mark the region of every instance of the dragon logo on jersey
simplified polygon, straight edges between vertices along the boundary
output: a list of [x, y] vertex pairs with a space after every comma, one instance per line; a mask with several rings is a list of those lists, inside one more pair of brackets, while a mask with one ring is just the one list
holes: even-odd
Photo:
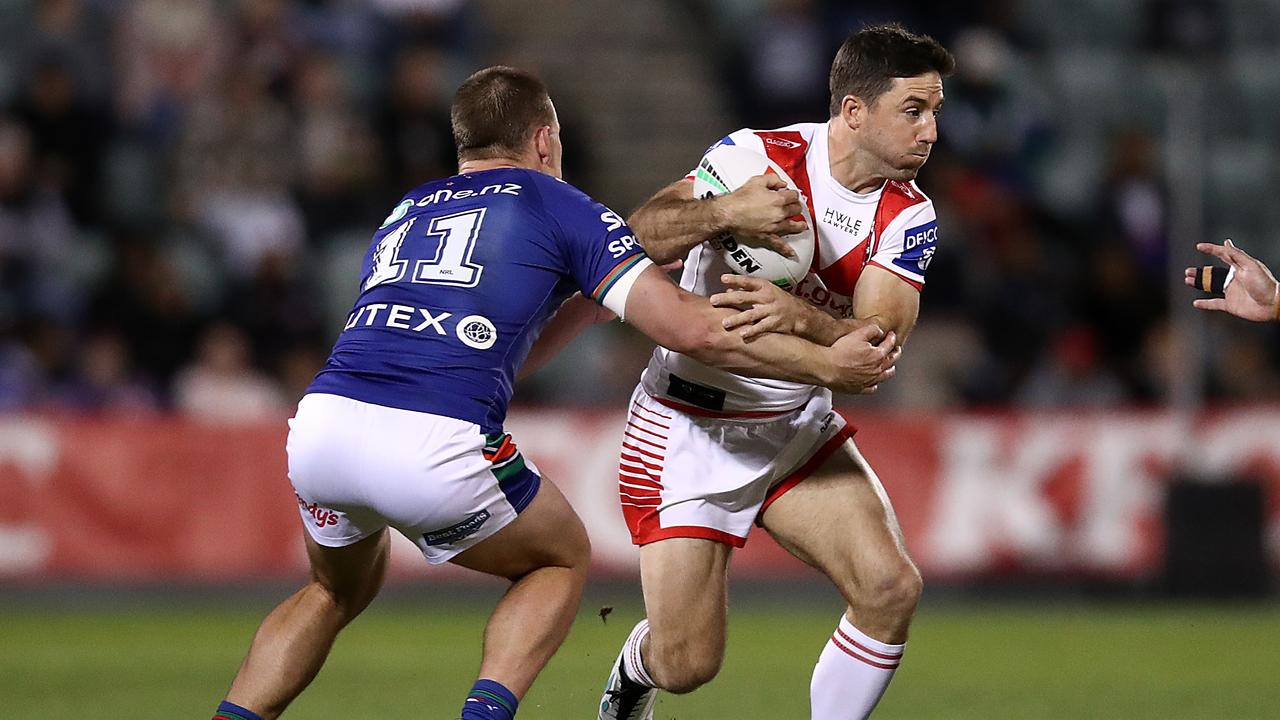
[[406, 199], [396, 206], [388, 217], [384, 220], [379, 229], [382, 229], [394, 223], [403, 218], [414, 204], [414, 200]]
[[902, 254], [892, 262], [904, 270], [917, 274], [924, 274], [934, 254], [937, 237], [937, 221], [933, 220], [923, 225], [906, 230]]
[[486, 350], [493, 346], [497, 339], [497, 331], [495, 326], [488, 318], [478, 315], [470, 315], [459, 320], [455, 329], [456, 336], [466, 345], [475, 349]]

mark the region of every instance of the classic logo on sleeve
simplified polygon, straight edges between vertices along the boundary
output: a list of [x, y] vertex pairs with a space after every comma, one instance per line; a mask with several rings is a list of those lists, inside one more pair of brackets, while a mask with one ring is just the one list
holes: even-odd
[[906, 230], [905, 234], [903, 250], [899, 256], [893, 260], [894, 264], [905, 271], [915, 274], [924, 274], [934, 254], [937, 237], [937, 221], [933, 220], [925, 224]]
[[795, 149], [800, 148], [802, 144], [792, 140], [770, 136], [766, 136], [763, 140], [764, 143], [777, 146], [786, 149]]

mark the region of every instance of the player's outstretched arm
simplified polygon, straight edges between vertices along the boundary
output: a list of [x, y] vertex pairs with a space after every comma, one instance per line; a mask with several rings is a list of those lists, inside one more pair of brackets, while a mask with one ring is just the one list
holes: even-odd
[[664, 347], [686, 354], [701, 362], [747, 376], [771, 378], [825, 386], [841, 392], [860, 393], [873, 392], [878, 385], [893, 376], [899, 351], [895, 349], [896, 337], [871, 324], [844, 337], [829, 348], [797, 337], [774, 333], [763, 334], [748, 341], [738, 333], [725, 330], [722, 322], [732, 312], [714, 308], [706, 299], [677, 288], [658, 268], [650, 267], [638, 278], [627, 299], [626, 320]]
[[874, 266], [868, 266], [856, 287], [854, 301], [854, 318], [845, 320], [834, 318], [773, 284], [758, 278], [728, 274], [722, 276], [721, 281], [730, 288], [709, 298], [712, 305], [722, 308], [738, 308], [738, 312], [723, 320], [725, 329], [736, 330], [746, 339], [769, 332], [793, 334], [821, 345], [831, 346], [840, 338], [869, 324], [893, 331], [900, 346], [914, 327], [919, 307], [919, 292], [893, 274]]
[[[1228, 239], [1221, 246], [1209, 243], [1198, 243], [1195, 248], [1228, 264], [1232, 271], [1231, 281], [1226, 285], [1223, 298], [1196, 299], [1193, 304], [1198, 309], [1224, 311], [1241, 318], [1256, 321], [1280, 320], [1280, 285], [1267, 266], [1238, 248]], [[1188, 286], [1199, 288], [1202, 268], [1186, 268], [1184, 280]]]
[[691, 248], [722, 233], [730, 232], [745, 242], [769, 247], [789, 257], [794, 257], [794, 252], [780, 237], [805, 230], [805, 223], [794, 218], [801, 215], [803, 207], [798, 193], [787, 188], [785, 182], [775, 175], [762, 175], [751, 179], [733, 192], [710, 198], [694, 198], [692, 180], [681, 180], [662, 189], [628, 218], [628, 224], [651, 259], [657, 264], [665, 264], [686, 256]]
[[770, 282], [754, 277], [726, 274], [720, 277], [728, 289], [709, 298], [712, 306], [739, 310], [722, 321], [726, 330], [735, 330], [746, 340], [767, 333], [779, 333], [795, 335], [824, 346], [831, 346], [841, 337], [873, 322], [855, 319], [845, 320], [836, 319]]

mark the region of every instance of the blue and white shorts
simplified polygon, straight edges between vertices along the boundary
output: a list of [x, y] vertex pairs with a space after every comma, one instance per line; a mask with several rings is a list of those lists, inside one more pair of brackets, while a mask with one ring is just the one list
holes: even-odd
[[301, 401], [290, 425], [287, 447], [289, 474], [306, 528], [316, 543], [330, 547], [350, 546], [390, 525], [416, 544], [431, 564], [443, 563], [502, 529], [530, 504], [541, 484], [538, 469], [522, 456], [507, 433], [484, 434], [474, 423], [437, 415], [386, 407], [330, 394], [308, 394]]

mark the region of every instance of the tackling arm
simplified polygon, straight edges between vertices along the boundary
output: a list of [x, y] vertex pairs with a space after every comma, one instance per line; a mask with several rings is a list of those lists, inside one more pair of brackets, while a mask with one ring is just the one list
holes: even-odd
[[720, 278], [728, 289], [711, 297], [710, 301], [715, 307], [743, 309], [723, 320], [725, 329], [739, 328], [744, 339], [770, 332], [792, 334], [825, 346], [831, 346], [844, 336], [870, 324], [895, 333], [900, 346], [914, 327], [919, 309], [919, 292], [900, 278], [874, 265], [866, 267], [856, 287], [853, 302], [854, 319], [842, 320], [834, 318], [776, 286], [761, 279], [727, 274]]
[[892, 377], [898, 353], [894, 350], [895, 336], [869, 324], [857, 332], [847, 335], [831, 347], [825, 347], [793, 336], [769, 333], [749, 341], [723, 328], [722, 323], [733, 312], [713, 308], [707, 299], [677, 288], [657, 267], [649, 267], [637, 280], [628, 297], [626, 307], [627, 320], [648, 336], [665, 347], [688, 355], [701, 362], [747, 376], [771, 378], [826, 386], [838, 391], [856, 393], [873, 391], [878, 384]]

